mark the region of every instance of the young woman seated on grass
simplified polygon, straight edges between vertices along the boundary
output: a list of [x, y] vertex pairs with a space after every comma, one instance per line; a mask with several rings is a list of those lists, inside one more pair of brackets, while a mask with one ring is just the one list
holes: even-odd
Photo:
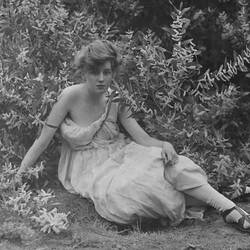
[[[208, 184], [205, 172], [189, 158], [177, 154], [174, 148], [169, 142], [158, 140], [149, 136], [129, 114], [127, 109], [119, 106], [118, 102], [112, 102], [112, 98], [107, 98], [107, 92], [113, 77], [116, 72], [119, 63], [117, 50], [110, 41], [97, 40], [82, 48], [75, 60], [76, 65], [84, 75], [85, 82], [65, 88], [53, 107], [39, 138], [34, 143], [28, 151], [23, 160], [17, 174], [17, 179], [28, 168], [33, 165], [42, 152], [46, 149], [57, 129], [60, 129], [62, 140], [61, 154], [58, 169], [58, 176], [63, 186], [70, 192], [79, 194], [92, 200], [98, 213], [106, 219], [117, 223], [128, 224], [135, 222], [139, 218], [168, 218], [174, 223], [179, 223], [184, 219], [191, 201], [195, 199], [197, 203], [210, 205], [222, 213], [225, 222], [232, 224], [242, 231], [250, 232], [250, 218], [248, 214], [231, 201], [218, 192]], [[130, 135], [133, 140], [128, 140], [119, 130], [117, 123], [118, 118], [122, 125]], [[172, 166], [166, 166], [166, 162], [172, 162]]]

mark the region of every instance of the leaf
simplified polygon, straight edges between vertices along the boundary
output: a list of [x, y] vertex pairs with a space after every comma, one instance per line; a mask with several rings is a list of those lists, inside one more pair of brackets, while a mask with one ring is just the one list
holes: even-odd
[[181, 14], [183, 15], [191, 9], [191, 7], [187, 7], [187, 8], [182, 9]]
[[164, 26], [160, 28], [163, 30], [170, 36], [174, 34], [173, 30], [171, 28]]

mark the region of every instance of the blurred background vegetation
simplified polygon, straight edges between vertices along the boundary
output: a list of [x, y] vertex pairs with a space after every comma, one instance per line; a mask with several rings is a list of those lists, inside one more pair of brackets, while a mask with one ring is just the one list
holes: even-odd
[[[250, 61], [250, 6], [247, 0], [226, 0], [198, 1], [188, 0], [183, 3], [178, 0], [90, 0], [0, 0], [0, 153], [0, 162], [1, 166], [11, 163], [18, 168], [25, 153], [39, 134], [41, 127], [58, 95], [62, 89], [79, 81], [72, 63], [74, 55], [82, 46], [97, 38], [112, 40], [119, 49], [123, 60], [119, 74], [114, 82], [113, 88], [120, 92], [122, 102], [132, 108], [135, 117], [150, 135], [170, 141], [174, 145], [178, 152], [191, 158], [205, 169], [212, 185], [228, 196], [233, 197], [240, 192], [243, 186], [249, 184], [250, 165], [250, 101], [249, 97]], [[42, 180], [55, 181], [61, 136], [57, 135], [47, 150], [39, 159], [46, 162]]]

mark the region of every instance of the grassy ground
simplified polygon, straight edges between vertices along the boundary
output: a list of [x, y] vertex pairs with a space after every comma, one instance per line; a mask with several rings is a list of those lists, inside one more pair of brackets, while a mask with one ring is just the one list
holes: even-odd
[[[208, 210], [203, 221], [199, 221], [187, 220], [177, 227], [162, 226], [158, 221], [153, 221], [138, 225], [124, 227], [108, 222], [101, 218], [96, 213], [92, 204], [86, 200], [77, 195], [73, 195], [67, 192], [60, 187], [56, 187], [55, 192], [59, 211], [70, 212], [70, 226], [68, 230], [59, 234], [43, 234], [37, 229], [32, 228], [28, 220], [24, 220], [11, 212], [3, 209], [0, 211], [0, 250], [46, 250], [101, 249], [105, 250], [114, 249], [118, 249], [123, 250], [127, 249], [146, 250], [160, 249], [175, 250], [187, 250], [191, 249], [202, 250], [250, 250], [250, 235], [239, 232], [235, 229], [224, 223], [221, 217], [213, 210]], [[250, 202], [239, 203], [246, 210], [250, 211]], [[5, 228], [3, 232], [1, 228]]]

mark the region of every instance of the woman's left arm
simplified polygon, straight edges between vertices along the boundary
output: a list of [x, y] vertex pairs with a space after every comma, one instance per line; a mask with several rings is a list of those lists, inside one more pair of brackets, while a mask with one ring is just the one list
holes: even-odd
[[152, 137], [147, 134], [137, 122], [134, 118], [131, 117], [130, 113], [127, 108], [121, 108], [120, 112], [119, 113], [119, 119], [121, 123], [125, 129], [130, 135], [135, 142], [144, 146], [153, 146], [162, 148], [162, 156], [164, 161], [166, 162], [175, 160], [177, 158], [177, 154], [172, 144], [166, 141], [162, 141]]

